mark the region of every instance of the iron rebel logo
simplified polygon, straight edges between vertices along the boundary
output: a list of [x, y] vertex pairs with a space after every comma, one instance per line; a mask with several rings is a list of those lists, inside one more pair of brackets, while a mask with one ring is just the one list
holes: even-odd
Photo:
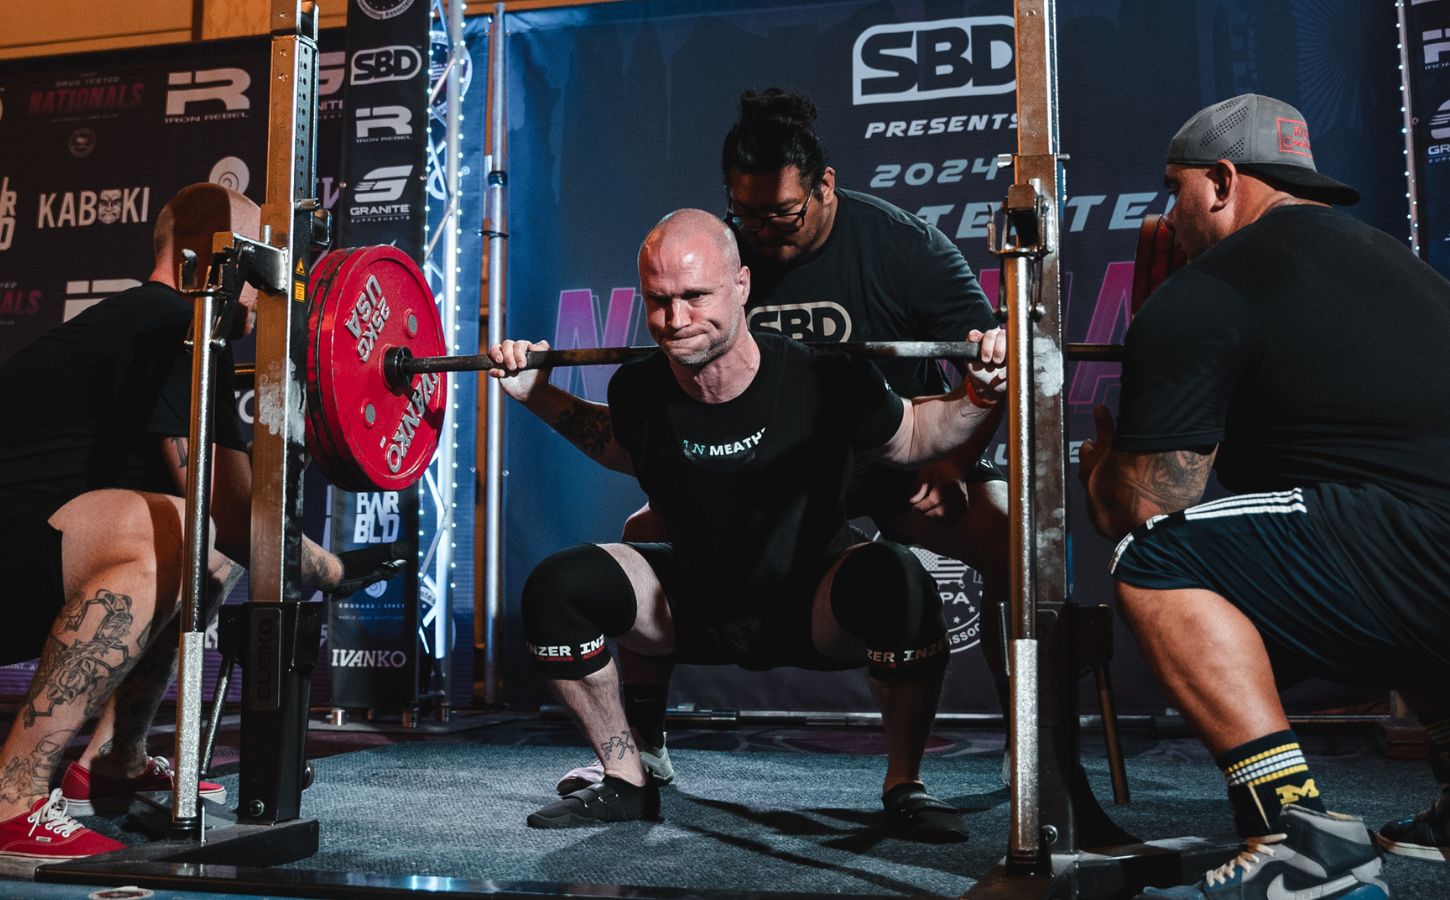
[[853, 105], [884, 103], [1011, 93], [1015, 88], [1012, 17], [986, 16], [873, 26], [862, 32], [855, 42], [853, 57]]
[[149, 186], [66, 192], [39, 193], [37, 229], [89, 226], [95, 224], [119, 224], [143, 223], [149, 220]]
[[246, 117], [251, 104], [246, 92], [251, 84], [251, 77], [245, 70], [234, 68], [214, 69], [169, 73], [165, 115], [168, 122], [206, 122]]

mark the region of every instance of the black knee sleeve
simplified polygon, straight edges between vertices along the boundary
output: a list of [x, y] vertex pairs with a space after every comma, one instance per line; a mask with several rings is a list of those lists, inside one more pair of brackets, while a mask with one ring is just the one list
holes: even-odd
[[633, 626], [638, 605], [629, 579], [615, 559], [604, 549], [592, 544], [576, 546], [554, 554], [539, 563], [527, 579], [522, 594], [522, 615], [527, 646], [540, 673], [547, 678], [579, 679], [603, 668], [610, 661], [604, 639], [625, 633]]
[[876, 542], [852, 551], [839, 566], [833, 580], [830, 599], [833, 614], [844, 630], [866, 642], [868, 669], [872, 676], [883, 681], [909, 681], [939, 676], [947, 663], [946, 628], [937, 584], [915, 555], [904, 547], [886, 542]]

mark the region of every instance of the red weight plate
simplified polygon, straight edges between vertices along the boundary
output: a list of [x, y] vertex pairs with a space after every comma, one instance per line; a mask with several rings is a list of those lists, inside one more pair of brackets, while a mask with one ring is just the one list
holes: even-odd
[[1148, 297], [1175, 271], [1186, 263], [1186, 258], [1173, 240], [1173, 230], [1161, 216], [1151, 215], [1144, 217], [1140, 226], [1134, 262], [1132, 291], [1130, 302], [1131, 313], [1136, 314]]
[[332, 445], [324, 427], [318, 427], [318, 412], [321, 408], [320, 379], [317, 362], [322, 300], [328, 293], [331, 283], [339, 268], [354, 249], [339, 249], [327, 253], [318, 259], [310, 272], [309, 291], [307, 366], [307, 400], [306, 443], [308, 452], [326, 477], [335, 484], [345, 481], [356, 482], [359, 476], [349, 467], [350, 460]]
[[406, 391], [391, 391], [382, 368], [387, 349], [406, 346], [417, 357], [444, 355], [448, 351], [433, 297], [422, 273], [407, 255], [389, 246], [355, 249], [336, 266], [318, 298], [313, 337], [309, 344], [309, 395], [316, 400], [309, 412], [322, 467], [335, 484], [351, 490], [400, 490], [420, 480], [436, 449], [447, 401], [447, 379], [440, 373], [413, 376]]

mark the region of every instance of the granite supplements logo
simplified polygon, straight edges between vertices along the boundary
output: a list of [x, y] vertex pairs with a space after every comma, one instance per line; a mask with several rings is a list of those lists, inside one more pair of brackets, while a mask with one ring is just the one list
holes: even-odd
[[1436, 140], [1450, 140], [1450, 100], [1446, 100], [1430, 118], [1428, 124], [1430, 136]]
[[140, 186], [50, 193], [43, 192], [38, 195], [37, 229], [46, 229], [90, 226], [96, 224], [122, 224], [145, 223], [149, 218], [150, 186]]
[[251, 106], [247, 91], [251, 84], [251, 77], [245, 70], [236, 68], [211, 69], [169, 73], [165, 113], [165, 120], [170, 123], [212, 122], [229, 119], [246, 118]]
[[1015, 88], [1013, 18], [1008, 16], [983, 16], [876, 25], [865, 30], [857, 37], [853, 52], [853, 105], [967, 97], [1011, 93]]
[[349, 211], [353, 221], [390, 221], [406, 219], [411, 213], [411, 204], [400, 201], [408, 181], [412, 178], [413, 165], [379, 167], [371, 170], [353, 188], [353, 204]]
[[375, 20], [386, 20], [399, 15], [408, 10], [416, 0], [357, 0], [357, 7], [367, 16]]
[[331, 119], [341, 115], [344, 109], [344, 101], [340, 93], [347, 76], [346, 52], [342, 51], [332, 51], [319, 54], [319, 71], [318, 106], [320, 118]]

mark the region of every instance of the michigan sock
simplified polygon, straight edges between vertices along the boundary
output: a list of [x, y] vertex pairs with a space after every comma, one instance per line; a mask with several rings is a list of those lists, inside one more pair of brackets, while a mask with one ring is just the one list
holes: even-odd
[[663, 748], [665, 740], [665, 720], [669, 685], [637, 685], [625, 684], [622, 689], [626, 719], [640, 739], [656, 749]]
[[1325, 812], [1318, 788], [1293, 731], [1287, 730], [1260, 737], [1234, 748], [1218, 756], [1216, 762], [1225, 774], [1237, 829], [1245, 837], [1274, 833], [1281, 807], [1294, 803], [1319, 812]]

